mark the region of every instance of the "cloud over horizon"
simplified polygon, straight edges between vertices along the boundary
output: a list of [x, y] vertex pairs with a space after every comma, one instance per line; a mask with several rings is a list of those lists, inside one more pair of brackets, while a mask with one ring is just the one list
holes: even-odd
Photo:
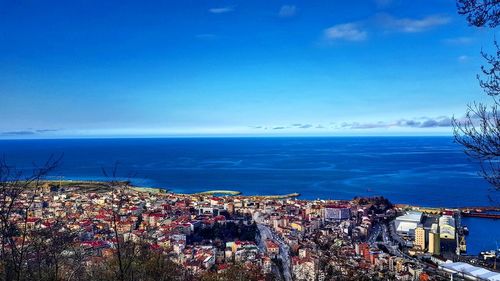
[[8, 131], [0, 132], [1, 135], [8, 136], [25, 136], [42, 134], [54, 132], [56, 132], [60, 130], [52, 129], [41, 129], [33, 130], [29, 129], [27, 130], [22, 130]]
[[340, 125], [341, 128], [354, 129], [364, 129], [387, 128], [391, 127], [412, 128], [425, 128], [448, 127], [452, 127], [452, 118], [445, 116], [441, 116], [435, 118], [427, 117], [423, 117], [411, 119], [402, 119], [392, 122], [379, 121], [371, 123], [369, 122], [364, 123], [358, 122], [353, 122], [351, 123], [345, 122]]
[[339, 123], [331, 122], [327, 125], [321, 124], [314, 125], [312, 124], [294, 123], [288, 126], [271, 126], [271, 127], [259, 125], [260, 126], [249, 126], [250, 128], [267, 130], [269, 127], [273, 130], [319, 129], [352, 129], [354, 130], [371, 129], [400, 128], [414, 128], [418, 129], [431, 128], [444, 128], [452, 126], [452, 119], [447, 116], [441, 116], [437, 117], [422, 117], [407, 119], [401, 119], [394, 121], [357, 122], [345, 122]]

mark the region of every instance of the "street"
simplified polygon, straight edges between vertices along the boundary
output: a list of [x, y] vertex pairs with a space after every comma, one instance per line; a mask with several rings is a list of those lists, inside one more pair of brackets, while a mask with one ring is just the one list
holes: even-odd
[[254, 214], [254, 220], [257, 224], [260, 235], [259, 247], [264, 253], [265, 249], [265, 240], [268, 239], [274, 240], [278, 245], [280, 249], [279, 258], [281, 260], [283, 268], [283, 277], [285, 281], [292, 281], [291, 268], [291, 263], [289, 251], [289, 246], [277, 235], [266, 225], [262, 223], [262, 219], [259, 212]]

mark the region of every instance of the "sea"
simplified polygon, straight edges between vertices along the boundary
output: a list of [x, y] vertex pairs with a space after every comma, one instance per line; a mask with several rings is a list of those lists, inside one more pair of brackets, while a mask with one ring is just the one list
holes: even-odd
[[[351, 199], [357, 196], [384, 196], [394, 203], [399, 203], [433, 207], [452, 207], [500, 205], [500, 191], [496, 191], [478, 174], [479, 166], [465, 155], [461, 146], [455, 143], [451, 137], [237, 137], [208, 138], [145, 138], [95, 139], [21, 140], [0, 140], [0, 154], [6, 162], [18, 169], [30, 170], [34, 165], [42, 165], [50, 156], [63, 159], [57, 169], [50, 175], [50, 179], [79, 180], [108, 180], [115, 166], [117, 179], [130, 180], [134, 185], [164, 188], [174, 192], [189, 193], [218, 189], [241, 191], [245, 195], [266, 195], [300, 193], [302, 199]], [[476, 254], [480, 251], [494, 249], [500, 240], [500, 220], [472, 218], [464, 218], [463, 223], [469, 227], [470, 233], [467, 238], [468, 254]]]

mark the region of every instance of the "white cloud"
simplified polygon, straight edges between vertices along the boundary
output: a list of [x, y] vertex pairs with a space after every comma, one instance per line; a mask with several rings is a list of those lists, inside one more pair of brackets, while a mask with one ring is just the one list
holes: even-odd
[[295, 5], [283, 5], [280, 9], [278, 15], [283, 18], [289, 18], [295, 16], [297, 9]]
[[345, 122], [341, 123], [340, 128], [349, 129], [366, 129], [389, 128], [393, 127], [408, 128], [429, 128], [452, 127], [452, 121], [450, 117], [444, 116], [440, 116], [435, 118], [429, 117], [424, 117], [409, 119], [401, 119], [396, 121], [388, 122], [384, 121], [368, 122]]
[[469, 57], [465, 55], [462, 55], [458, 57], [458, 61], [461, 62], [465, 62], [469, 60]]
[[211, 8], [210, 7], [209, 12], [215, 14], [219, 14], [226, 13], [234, 11], [234, 8], [232, 7], [221, 7], [217, 8]]
[[472, 43], [475, 40], [471, 37], [457, 37], [453, 38], [447, 38], [442, 41], [447, 44], [458, 45], [464, 45]]
[[324, 38], [328, 41], [344, 40], [349, 41], [364, 41], [367, 37], [367, 32], [361, 29], [358, 24], [352, 23], [347, 23], [343, 24], [339, 24], [331, 27], [324, 30]]
[[381, 121], [361, 122], [357, 121], [347, 122], [332, 122], [325, 124], [318, 124], [316, 125], [308, 123], [294, 123], [290, 125], [276, 124], [272, 126], [266, 126], [262, 125], [254, 126], [248, 126], [255, 130], [269, 130], [291, 132], [307, 131], [314, 132], [323, 132], [326, 130], [331, 130], [335, 131], [342, 130], [374, 130], [381, 129], [385, 130], [398, 129], [420, 129], [424, 130], [429, 129], [450, 128], [452, 125], [452, 118], [445, 116], [430, 117], [426, 116], [420, 116], [422, 117], [408, 118], [410, 119], [403, 118], [396, 120], [389, 121], [389, 120]]
[[403, 18], [396, 18], [392, 16], [384, 14], [378, 16], [379, 21], [387, 28], [393, 30], [402, 32], [411, 33], [420, 32], [428, 30], [434, 27], [444, 25], [450, 22], [450, 18], [446, 16], [436, 15], [432, 15], [424, 17], [419, 19]]

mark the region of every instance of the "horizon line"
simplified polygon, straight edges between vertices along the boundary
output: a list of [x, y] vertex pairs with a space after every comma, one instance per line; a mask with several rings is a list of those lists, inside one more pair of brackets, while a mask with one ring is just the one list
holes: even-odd
[[453, 134], [396, 134], [392, 135], [384, 134], [366, 134], [358, 135], [354, 134], [344, 135], [254, 135], [246, 134], [244, 135], [180, 135], [158, 136], [121, 136], [117, 135], [113, 136], [89, 136], [47, 137], [16, 137], [8, 137], [4, 138], [0, 137], [0, 141], [10, 141], [33, 140], [84, 140], [127, 139], [216, 139], [221, 138], [219, 139], [253, 138], [400, 138], [404, 137], [419, 138], [427, 138], [431, 137], [446, 138], [454, 138]]

